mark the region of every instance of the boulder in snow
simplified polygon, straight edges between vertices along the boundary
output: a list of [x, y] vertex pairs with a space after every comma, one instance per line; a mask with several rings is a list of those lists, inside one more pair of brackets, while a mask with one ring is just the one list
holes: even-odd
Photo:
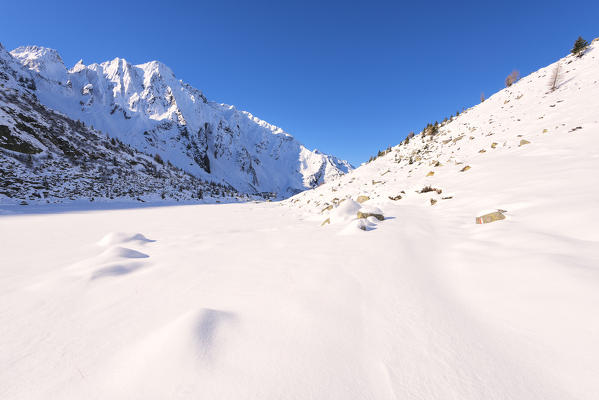
[[370, 217], [373, 217], [380, 221], [384, 221], [384, 216], [381, 211], [381, 213], [365, 211], [358, 211], [357, 214], [357, 218], [360, 219], [366, 219]]
[[505, 219], [505, 215], [503, 214], [504, 210], [499, 210], [494, 212], [493, 212], [482, 215], [483, 216], [476, 217], [476, 223], [479, 224], [484, 224], [493, 222]]
[[365, 195], [361, 195], [357, 197], [357, 202], [361, 204], [362, 203], [366, 202], [366, 201], [370, 200], [370, 197]]

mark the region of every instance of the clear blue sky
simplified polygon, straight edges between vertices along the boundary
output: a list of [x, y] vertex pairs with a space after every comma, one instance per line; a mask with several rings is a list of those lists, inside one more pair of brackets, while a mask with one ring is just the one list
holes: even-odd
[[490, 95], [502, 87], [505, 76], [514, 68], [525, 75], [567, 54], [579, 34], [589, 41], [599, 35], [599, 1], [446, 2], [353, 1], [110, 1], [20, 1], [3, 2], [0, 41], [9, 49], [22, 45], [37, 44], [58, 49], [68, 68], [81, 58], [87, 64], [122, 57], [135, 64], [157, 59], [170, 66], [178, 77], [202, 90], [210, 100], [232, 104], [284, 129], [308, 146], [347, 159], [356, 166], [378, 150], [401, 141], [410, 130], [418, 131], [428, 122], [437, 120], [477, 103], [481, 92]]

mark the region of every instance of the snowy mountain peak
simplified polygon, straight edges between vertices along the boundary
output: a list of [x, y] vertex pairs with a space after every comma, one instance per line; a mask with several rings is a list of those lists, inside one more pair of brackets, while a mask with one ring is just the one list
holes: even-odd
[[81, 59], [67, 72], [71, 73], [75, 73], [85, 69], [87, 67], [83, 64], [83, 60]]
[[12, 56], [16, 58], [21, 64], [34, 71], [43, 77], [49, 80], [61, 83], [65, 83], [67, 79], [67, 70], [62, 59], [56, 50], [44, 47], [36, 46], [23, 46], [17, 48], [10, 52]]

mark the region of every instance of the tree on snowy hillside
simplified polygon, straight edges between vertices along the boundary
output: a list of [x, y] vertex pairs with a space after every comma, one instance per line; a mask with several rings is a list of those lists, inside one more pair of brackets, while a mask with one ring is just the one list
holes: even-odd
[[571, 53], [581, 58], [584, 53], [584, 51], [588, 46], [588, 41], [584, 40], [580, 35], [577, 40], [575, 42], [573, 48], [572, 47]]
[[519, 71], [515, 70], [514, 70], [506, 77], [505, 82], [506, 87], [509, 87], [521, 78], [520, 77]]
[[559, 62], [558, 62], [552, 73], [551, 80], [549, 86], [551, 91], [553, 92], [557, 88], [559, 80], [560, 72], [560, 66]]

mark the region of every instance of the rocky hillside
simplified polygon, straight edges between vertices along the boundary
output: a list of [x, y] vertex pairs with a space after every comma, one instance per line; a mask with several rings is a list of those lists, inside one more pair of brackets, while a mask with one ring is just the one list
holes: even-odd
[[[302, 193], [287, 200], [287, 204], [309, 211], [321, 224], [349, 223], [366, 230], [381, 222], [374, 218], [356, 218], [358, 212], [389, 215], [395, 207], [414, 206], [431, 208], [437, 212], [454, 212], [464, 216], [466, 222], [475, 222], [475, 215], [499, 209], [508, 218], [531, 204], [533, 199], [541, 198], [557, 209], [590, 201], [587, 186], [596, 180], [588, 165], [599, 156], [596, 151], [599, 132], [599, 40], [594, 40], [581, 57], [570, 55], [523, 78], [479, 104], [436, 126], [430, 126], [418, 134], [389, 149], [373, 161], [312, 191]], [[576, 201], [569, 199], [576, 193], [581, 195]], [[552, 88], [557, 67], [557, 84]], [[581, 210], [588, 210], [588, 203]]]
[[116, 138], [107, 136], [87, 126], [82, 122], [71, 119], [40, 104], [36, 96], [36, 83], [4, 49], [0, 47], [0, 199], [3, 203], [18, 202], [25, 204], [33, 202], [59, 202], [78, 199], [95, 200], [127, 199], [140, 201], [157, 200], [196, 200], [213, 201], [217, 199], [225, 199], [230, 201], [247, 200], [248, 196], [240, 194], [231, 186], [204, 181], [176, 167], [156, 156], [139, 151]]
[[152, 155], [157, 154], [166, 161], [198, 178], [232, 187], [241, 192], [250, 194], [268, 192], [282, 198], [316, 186], [344, 174], [353, 168], [348, 162], [306, 148], [283, 130], [231, 106], [208, 101], [202, 92], [179, 80], [167, 66], [156, 61], [135, 66], [120, 58], [98, 64], [84, 65], [82, 60], [70, 69], [66, 68], [60, 56], [55, 50], [34, 46], [26, 46], [11, 51], [9, 63], [22, 65], [31, 90], [43, 105], [64, 114], [74, 120], [78, 120], [138, 150]]

